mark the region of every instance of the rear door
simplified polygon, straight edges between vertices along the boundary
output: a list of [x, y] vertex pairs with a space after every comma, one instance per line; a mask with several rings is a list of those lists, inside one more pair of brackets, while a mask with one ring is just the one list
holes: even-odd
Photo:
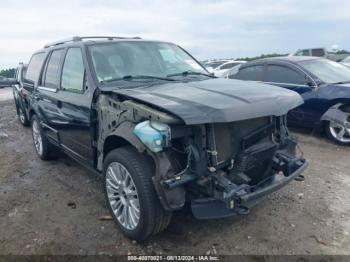
[[46, 134], [50, 139], [58, 144], [73, 157], [88, 164], [92, 164], [92, 146], [90, 134], [90, 108], [93, 95], [88, 92], [85, 77], [85, 64], [81, 47], [69, 47], [71, 48], [57, 49], [52, 51], [47, 60], [36, 95], [36, 99], [38, 102], [38, 107], [43, 117], [43, 126], [46, 130]]
[[292, 66], [281, 64], [273, 64], [267, 63], [264, 76], [264, 82], [270, 84], [279, 86], [288, 89], [292, 90], [298, 93], [302, 96], [304, 100], [304, 104], [295, 109], [292, 110], [289, 115], [290, 121], [295, 122], [299, 122], [301, 121], [306, 124], [315, 122], [315, 118], [314, 116], [318, 109], [316, 108], [314, 103], [317, 98], [317, 93], [315, 90], [316, 85], [310, 77], [297, 68], [293, 68]]
[[[63, 55], [65, 50], [62, 48], [51, 51], [46, 60], [45, 66], [38, 83], [38, 86], [35, 90], [32, 95], [33, 106], [37, 109], [37, 113], [40, 114], [41, 124], [44, 128], [46, 132], [47, 137], [54, 143], [59, 144], [59, 136], [58, 131], [61, 120], [61, 115], [59, 111], [59, 101], [57, 97], [57, 93], [59, 88], [59, 74], [61, 66]], [[31, 68], [28, 68], [27, 75], [28, 77], [29, 69]]]

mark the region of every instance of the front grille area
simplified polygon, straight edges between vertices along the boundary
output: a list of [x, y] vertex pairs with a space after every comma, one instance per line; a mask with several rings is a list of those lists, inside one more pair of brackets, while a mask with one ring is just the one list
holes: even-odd
[[265, 141], [269, 141], [271, 136], [272, 128], [270, 117], [263, 117], [259, 118], [234, 122], [230, 123], [218, 123], [211, 126], [210, 136], [214, 142], [210, 146], [214, 152], [216, 150], [216, 162], [212, 164], [217, 165], [235, 158], [237, 154], [239, 154], [258, 143]]

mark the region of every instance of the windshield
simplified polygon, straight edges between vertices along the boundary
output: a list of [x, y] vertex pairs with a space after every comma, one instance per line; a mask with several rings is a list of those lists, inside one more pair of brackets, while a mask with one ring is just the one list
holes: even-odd
[[[122, 79], [135, 79], [131, 76], [149, 76], [161, 78], [165, 78], [170, 75], [180, 74], [184, 72], [190, 72], [207, 74], [208, 72], [204, 70], [200, 64], [196, 62], [193, 58], [180, 48], [175, 45], [167, 43], [130, 41], [131, 42], [118, 42], [102, 44], [96, 44], [89, 47], [89, 51], [92, 59], [97, 79], [101, 83], [115, 81]], [[149, 80], [158, 78], [146, 78]]]
[[319, 59], [315, 60], [311, 60], [300, 62], [300, 64], [313, 74], [316, 76], [321, 80], [326, 83], [334, 83], [349, 82], [350, 80], [350, 68], [348, 68], [341, 64], [336, 62], [324, 59]]

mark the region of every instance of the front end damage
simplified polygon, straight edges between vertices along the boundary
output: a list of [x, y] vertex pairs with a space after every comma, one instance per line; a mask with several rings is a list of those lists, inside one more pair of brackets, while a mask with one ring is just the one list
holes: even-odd
[[155, 187], [165, 208], [170, 210], [182, 208], [186, 200], [190, 201], [194, 216], [200, 219], [216, 218], [230, 216], [236, 214], [246, 214], [252, 206], [265, 196], [281, 188], [296, 178], [300, 179], [302, 173], [307, 166], [307, 162], [302, 158], [296, 157], [296, 143], [290, 136], [285, 121], [285, 116], [279, 117], [266, 117], [229, 123], [207, 124], [172, 128], [172, 145], [155, 155], [158, 166], [156, 175], [153, 179]]
[[[307, 166], [305, 159], [296, 156], [296, 142], [290, 135], [286, 125], [286, 115], [261, 117], [225, 123], [208, 123], [188, 125], [176, 117], [149, 106], [141, 104], [131, 100], [122, 100], [118, 97], [100, 96], [97, 106], [99, 118], [103, 118], [105, 125], [99, 127], [98, 156], [100, 167], [103, 160], [103, 145], [109, 136], [123, 136], [141, 152], [146, 153], [152, 157], [155, 165], [155, 174], [152, 178], [155, 189], [163, 206], [167, 210], [174, 210], [181, 209], [187, 201], [191, 203], [192, 210], [195, 217], [201, 219], [216, 218], [248, 213], [250, 208], [265, 196], [279, 189], [295, 179], [301, 180], [301, 174]], [[124, 131], [120, 130], [124, 125]]]

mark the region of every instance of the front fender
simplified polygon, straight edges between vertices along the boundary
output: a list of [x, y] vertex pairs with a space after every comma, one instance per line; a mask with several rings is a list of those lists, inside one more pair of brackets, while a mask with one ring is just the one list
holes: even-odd
[[346, 128], [350, 128], [350, 122], [348, 121], [349, 115], [350, 117], [350, 112], [345, 112], [340, 109], [340, 107], [344, 105], [343, 103], [337, 103], [328, 109], [322, 116], [320, 120], [323, 121], [333, 121], [338, 123], [346, 127]]
[[131, 122], [126, 122], [128, 121], [121, 123], [115, 130], [108, 135], [105, 139], [105, 141], [108, 137], [113, 136], [119, 137], [125, 140], [135, 147], [139, 152], [142, 152], [147, 149], [146, 148], [136, 136], [134, 135], [133, 130], [135, 126], [135, 124]]
[[145, 151], [147, 149], [146, 148], [137, 137], [133, 134], [133, 130], [135, 126], [135, 124], [131, 122], [127, 121], [125, 121], [115, 128], [108, 133], [108, 126], [105, 126], [102, 128], [100, 130], [101, 135], [97, 142], [98, 153], [97, 168], [97, 169], [101, 171], [102, 170], [104, 155], [104, 151], [105, 143], [107, 143], [109, 138], [113, 138], [120, 139], [135, 147], [140, 153]]

